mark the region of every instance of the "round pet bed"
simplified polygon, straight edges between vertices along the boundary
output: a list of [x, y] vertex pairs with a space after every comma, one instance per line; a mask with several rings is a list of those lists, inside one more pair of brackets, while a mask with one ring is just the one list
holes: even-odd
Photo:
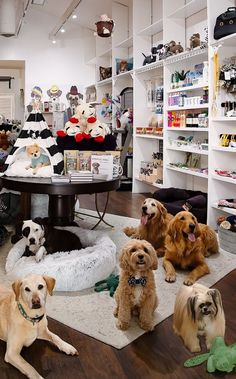
[[65, 227], [65, 229], [75, 233], [80, 239], [82, 244], [86, 248], [79, 250], [74, 250], [70, 252], [58, 252], [51, 255], [46, 255], [38, 264], [33, 256], [29, 257], [22, 257], [25, 247], [25, 242], [24, 238], [19, 241], [13, 246], [8, 255], [6, 262], [6, 267], [7, 276], [12, 280], [21, 278], [30, 273], [34, 273], [51, 276], [56, 279], [56, 285], [55, 289], [58, 291], [74, 291], [81, 290], [92, 287], [96, 282], [106, 278], [111, 274], [115, 267], [116, 263], [116, 247], [112, 240], [102, 232], [88, 230], [77, 227]]

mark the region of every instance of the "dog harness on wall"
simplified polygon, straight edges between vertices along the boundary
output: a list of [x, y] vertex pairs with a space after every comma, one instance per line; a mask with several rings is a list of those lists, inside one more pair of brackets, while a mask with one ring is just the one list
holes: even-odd
[[[4, 171], [6, 175], [11, 176], [10, 166], [13, 165], [16, 160], [16, 155], [20, 150], [24, 151], [26, 147], [32, 145], [36, 143], [43, 150], [43, 154], [47, 153], [51, 164], [51, 174], [61, 174], [64, 166], [63, 161], [63, 155], [59, 151], [56, 141], [53, 137], [51, 132], [42, 114], [38, 112], [32, 112], [29, 116], [16, 141], [6, 160], [4, 167]], [[28, 176], [33, 176], [29, 171]]]

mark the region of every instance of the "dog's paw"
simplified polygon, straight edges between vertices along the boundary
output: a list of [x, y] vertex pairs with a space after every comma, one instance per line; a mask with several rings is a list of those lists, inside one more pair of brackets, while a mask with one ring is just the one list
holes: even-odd
[[78, 356], [79, 354], [77, 350], [71, 345], [67, 343], [66, 342], [63, 346], [63, 351], [68, 355]]
[[176, 280], [176, 275], [174, 274], [167, 274], [165, 278], [165, 282], [166, 281], [170, 283], [177, 281]]
[[152, 323], [145, 321], [139, 321], [139, 324], [140, 328], [141, 328], [146, 331], [153, 331], [154, 329], [154, 325]]
[[184, 281], [184, 284], [187, 286], [192, 286], [190, 285], [194, 284], [195, 280], [191, 278], [187, 277]]
[[124, 229], [123, 227], [123, 231], [129, 238], [132, 234], [132, 233], [130, 229], [130, 227], [125, 227]]
[[116, 325], [118, 329], [123, 330], [123, 331], [128, 329], [130, 325], [130, 324], [129, 322], [117, 320]]
[[42, 256], [39, 256], [35, 255], [35, 259], [38, 264], [42, 259]]

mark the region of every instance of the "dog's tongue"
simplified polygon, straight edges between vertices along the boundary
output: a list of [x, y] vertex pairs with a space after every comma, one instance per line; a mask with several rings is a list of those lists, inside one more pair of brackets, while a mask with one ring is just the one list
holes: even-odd
[[192, 242], [195, 242], [196, 239], [194, 234], [193, 233], [189, 233], [188, 235], [188, 239]]
[[142, 215], [141, 218], [141, 223], [142, 225], [146, 225], [148, 221], [148, 215]]

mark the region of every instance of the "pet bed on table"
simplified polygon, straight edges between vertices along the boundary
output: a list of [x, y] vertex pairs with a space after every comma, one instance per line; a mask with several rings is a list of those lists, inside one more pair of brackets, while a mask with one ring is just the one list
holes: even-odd
[[114, 270], [116, 263], [116, 247], [112, 240], [102, 232], [83, 229], [79, 227], [65, 227], [63, 228], [76, 234], [80, 239], [82, 244], [86, 248], [79, 250], [74, 250], [70, 252], [60, 252], [50, 255], [46, 255], [38, 264], [35, 260], [35, 257], [22, 257], [25, 247], [25, 242], [24, 238], [19, 241], [13, 246], [8, 255], [6, 262], [6, 272], [9, 279], [13, 280], [21, 278], [30, 273], [34, 273], [51, 276], [56, 279], [56, 291], [74, 291], [81, 290], [92, 287], [97, 282], [109, 276]]

